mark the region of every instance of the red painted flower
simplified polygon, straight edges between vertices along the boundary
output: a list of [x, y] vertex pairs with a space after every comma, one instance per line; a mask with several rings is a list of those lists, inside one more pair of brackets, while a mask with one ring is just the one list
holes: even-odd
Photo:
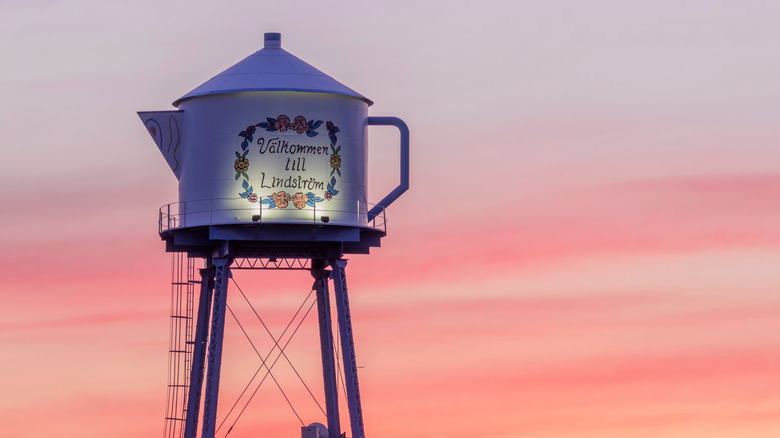
[[246, 131], [248, 135], [253, 135], [256, 131], [256, 127], [253, 125], [251, 125], [246, 128]]
[[248, 195], [247, 198], [251, 203], [256, 203], [258, 199], [258, 197], [256, 193], [252, 193]]
[[274, 128], [279, 131], [282, 132], [286, 131], [289, 128], [290, 124], [290, 120], [288, 116], [284, 115], [279, 115], [277, 118], [275, 125], [274, 123]]
[[308, 131], [309, 129], [308, 124], [307, 126], [306, 120], [303, 116], [299, 115], [300, 116], [296, 116], [293, 123], [292, 128], [296, 133], [301, 134]]
[[329, 191], [326, 191], [324, 195], [324, 198], [329, 201], [330, 200], [333, 198], [333, 194]]

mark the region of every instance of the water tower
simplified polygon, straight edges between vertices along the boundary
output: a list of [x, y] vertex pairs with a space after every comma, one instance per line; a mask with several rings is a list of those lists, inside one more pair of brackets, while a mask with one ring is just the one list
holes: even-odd
[[[352, 437], [364, 438], [362, 414], [345, 270], [347, 254], [368, 254], [386, 234], [385, 209], [409, 187], [409, 135], [407, 126], [399, 118], [368, 116], [371, 101], [282, 49], [280, 33], [266, 33], [263, 48], [173, 102], [177, 110], [138, 112], [142, 120], [179, 182], [179, 199], [159, 211], [159, 232], [168, 252], [174, 253], [174, 268], [169, 385], [169, 404], [166, 414], [166, 435], [189, 438], [214, 437], [230, 269], [306, 269], [314, 278], [319, 328], [327, 426], [315, 424], [301, 429], [304, 437], [335, 438], [347, 435], [342, 432], [339, 417], [335, 340], [339, 337], [346, 396]], [[400, 185], [374, 205], [367, 201], [368, 128], [373, 125], [391, 125], [400, 131]], [[331, 321], [329, 279], [333, 284], [338, 324], [337, 333]], [[203, 261], [200, 278], [196, 278], [193, 260]], [[194, 290], [199, 288], [199, 299], [195, 307]]]

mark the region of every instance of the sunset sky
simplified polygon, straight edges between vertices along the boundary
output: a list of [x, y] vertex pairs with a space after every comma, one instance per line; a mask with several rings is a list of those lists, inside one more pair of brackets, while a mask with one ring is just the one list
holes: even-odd
[[[0, 131], [4, 135], [0, 168], [0, 274], [0, 436], [84, 438], [162, 436], [165, 412], [171, 260], [157, 234], [157, 208], [177, 199], [177, 182], [135, 112], [173, 109], [172, 102], [263, 46], [263, 32], [282, 32], [282, 47], [375, 102], [369, 115], [402, 117], [413, 135], [411, 189], [388, 210], [388, 236], [370, 256], [351, 256], [347, 270], [367, 437], [605, 438], [776, 437], [780, 434], [780, 64], [780, 3], [768, 1], [520, 1], [266, 2], [30, 0], [0, 2]], [[306, 272], [238, 272], [235, 279], [278, 334], [309, 292], [311, 280]], [[300, 424], [274, 385], [266, 382], [229, 437], [299, 436]], [[219, 422], [258, 365], [255, 354], [232, 319], [228, 319]], [[371, 130], [370, 201], [377, 202], [395, 183], [396, 138], [391, 130]], [[314, 389], [322, 388], [315, 314], [309, 314], [288, 352]], [[307, 424], [325, 418], [283, 362], [279, 375]], [[241, 298], [231, 289], [228, 303], [270, 348]]]

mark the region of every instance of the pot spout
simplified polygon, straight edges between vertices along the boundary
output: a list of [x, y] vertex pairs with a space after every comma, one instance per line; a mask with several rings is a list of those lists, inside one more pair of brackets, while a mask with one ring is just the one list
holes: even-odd
[[183, 126], [184, 111], [180, 110], [175, 110], [171, 111], [149, 111], [137, 112], [147, 130], [155, 142], [175, 176], [179, 179], [181, 171], [181, 134]]

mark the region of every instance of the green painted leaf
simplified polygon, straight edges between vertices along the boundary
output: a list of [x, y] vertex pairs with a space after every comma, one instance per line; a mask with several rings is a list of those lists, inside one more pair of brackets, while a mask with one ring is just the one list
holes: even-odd
[[246, 173], [242, 173], [243, 177], [247, 180], [248, 180], [248, 175]]
[[236, 173], [235, 180], [237, 180], [241, 175], [240, 173]]

